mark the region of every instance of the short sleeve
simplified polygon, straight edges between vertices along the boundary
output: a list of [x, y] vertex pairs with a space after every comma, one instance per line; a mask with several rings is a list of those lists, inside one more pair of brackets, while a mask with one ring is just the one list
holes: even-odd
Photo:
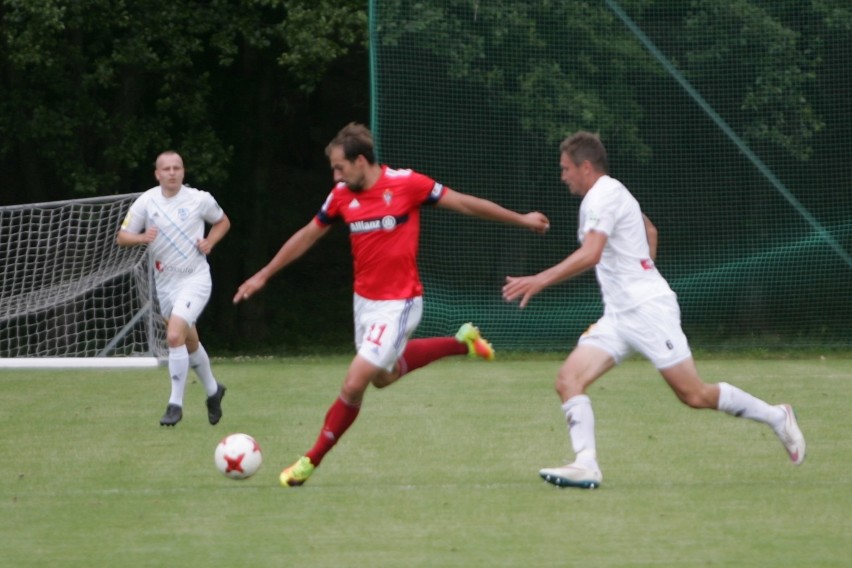
[[617, 204], [611, 199], [612, 195], [610, 191], [599, 191], [589, 195], [584, 205], [584, 217], [580, 233], [585, 234], [593, 230], [597, 232], [601, 232], [609, 236], [613, 231], [616, 215], [616, 208]]
[[224, 212], [214, 197], [209, 192], [201, 192], [201, 216], [208, 224], [214, 224], [221, 220], [224, 214]]
[[121, 230], [127, 231], [131, 233], [142, 233], [146, 226], [146, 211], [145, 196], [143, 195], [138, 198], [130, 207], [121, 225]]
[[314, 219], [322, 226], [327, 226], [332, 224], [337, 216], [336, 207], [336, 203], [334, 199], [334, 189], [329, 194]]

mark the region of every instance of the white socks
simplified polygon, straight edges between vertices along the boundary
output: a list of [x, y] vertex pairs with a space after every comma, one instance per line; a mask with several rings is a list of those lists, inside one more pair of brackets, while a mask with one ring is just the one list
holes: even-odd
[[775, 430], [781, 427], [786, 419], [786, 415], [783, 409], [769, 404], [738, 388], [722, 381], [719, 385], [720, 391], [718, 409], [733, 416], [746, 418], [767, 424]]
[[[574, 464], [587, 469], [599, 470], [596, 455], [595, 428], [594, 416], [590, 399], [587, 395], [577, 395], [566, 401], [562, 406], [568, 426], [573, 449], [576, 456]], [[720, 391], [718, 409], [734, 416], [751, 419], [768, 425], [777, 431], [782, 428], [787, 415], [781, 407], [771, 405], [732, 385], [723, 382], [718, 384]]]
[[183, 345], [178, 347], [169, 348], [168, 366], [171, 383], [171, 393], [169, 403], [183, 407], [183, 398], [189, 366], [189, 358], [186, 346]]
[[194, 353], [189, 354], [186, 345], [169, 348], [168, 368], [171, 381], [171, 392], [169, 403], [183, 407], [183, 400], [188, 372], [191, 366], [199, 378], [208, 397], [213, 395], [217, 392], [218, 386], [211, 369], [209, 358], [202, 344]]
[[569, 429], [569, 433], [576, 458], [574, 464], [587, 469], [599, 470], [596, 455], [595, 428], [594, 416], [590, 399], [587, 395], [577, 395], [566, 401], [562, 406]]
[[218, 387], [217, 382], [213, 376], [209, 358], [207, 353], [203, 346], [199, 343], [198, 349], [189, 355], [188, 361], [190, 366], [198, 376], [208, 397], [216, 394]]

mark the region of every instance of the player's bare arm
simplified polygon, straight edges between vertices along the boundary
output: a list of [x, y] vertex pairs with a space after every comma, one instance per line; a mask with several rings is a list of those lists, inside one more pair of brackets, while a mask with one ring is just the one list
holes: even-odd
[[479, 217], [485, 219], [519, 226], [540, 234], [545, 233], [550, 227], [549, 221], [543, 213], [533, 212], [522, 214], [505, 208], [491, 201], [455, 191], [447, 188], [443, 197], [437, 202], [438, 206], [453, 210], [466, 215]]
[[116, 244], [123, 247], [131, 247], [150, 243], [154, 241], [158, 233], [158, 230], [156, 226], [151, 226], [141, 233], [134, 233], [121, 229], [118, 232], [116, 236]]
[[519, 307], [524, 309], [532, 297], [544, 289], [555, 284], [574, 277], [594, 267], [600, 260], [605, 245], [607, 241], [607, 234], [595, 231], [590, 231], [586, 234], [583, 245], [561, 262], [535, 275], [519, 277], [506, 276], [506, 285], [502, 289], [504, 301], [512, 301], [521, 297]]
[[649, 247], [651, 260], [656, 260], [658, 237], [658, 232], [655, 226], [645, 214], [642, 214]]
[[231, 224], [227, 215], [223, 214], [222, 218], [214, 224], [211, 227], [206, 237], [198, 240], [196, 244], [198, 250], [204, 254], [205, 256], [210, 254], [218, 242], [226, 235], [230, 228]]
[[308, 250], [323, 236], [327, 233], [330, 228], [321, 226], [312, 219], [309, 223], [290, 237], [268, 264], [241, 285], [232, 300], [235, 304], [248, 299], [265, 286], [269, 278], [301, 256]]

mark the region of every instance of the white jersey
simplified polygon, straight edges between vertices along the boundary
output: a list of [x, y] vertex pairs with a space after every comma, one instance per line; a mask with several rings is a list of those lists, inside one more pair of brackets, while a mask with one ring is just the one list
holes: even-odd
[[612, 177], [603, 175], [583, 198], [579, 213], [578, 239], [582, 244], [587, 233], [592, 230], [604, 233], [608, 237], [600, 261], [596, 266], [596, 275], [600, 286], [606, 313], [617, 313], [634, 307], [653, 298], [675, 294], [657, 270], [651, 257], [642, 214], [637, 201], [624, 185]]
[[224, 212], [210, 193], [183, 185], [174, 197], [164, 197], [161, 187], [157, 186], [143, 193], [131, 206], [121, 228], [132, 233], [141, 233], [151, 226], [159, 228], [156, 238], [148, 247], [154, 269], [156, 285], [159, 293], [170, 292], [179, 287], [183, 281], [210, 278], [209, 265], [206, 257], [197, 247], [197, 242], [204, 237], [205, 223], [214, 224], [222, 219]]

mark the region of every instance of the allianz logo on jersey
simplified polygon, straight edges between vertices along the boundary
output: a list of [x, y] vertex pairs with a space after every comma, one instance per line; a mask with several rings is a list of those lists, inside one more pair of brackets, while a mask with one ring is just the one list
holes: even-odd
[[389, 231], [394, 229], [399, 222], [404, 222], [407, 216], [398, 219], [390, 214], [379, 219], [363, 220], [356, 221], [349, 224], [350, 232], [354, 234], [360, 233], [371, 232], [379, 230]]
[[170, 266], [165, 264], [159, 260], [155, 260], [154, 265], [155, 270], [160, 273], [192, 274], [194, 271], [194, 269], [190, 267], [186, 267]]

